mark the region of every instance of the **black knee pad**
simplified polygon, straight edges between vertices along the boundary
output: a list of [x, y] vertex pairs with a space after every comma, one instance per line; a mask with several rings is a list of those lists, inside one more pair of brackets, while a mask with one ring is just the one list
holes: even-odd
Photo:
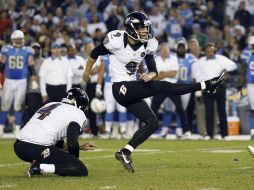
[[150, 117], [147, 121], [146, 119], [147, 127], [150, 127], [148, 128], [155, 132], [159, 127], [159, 121], [158, 120], [155, 116], [151, 118]]
[[61, 176], [88, 176], [88, 171], [85, 165], [79, 160], [76, 161], [67, 163], [65, 163], [55, 164], [56, 169], [55, 173]]
[[80, 163], [75, 164], [74, 168], [75, 167], [75, 168], [74, 171], [75, 169], [76, 176], [88, 176], [88, 171], [85, 165], [80, 161]]

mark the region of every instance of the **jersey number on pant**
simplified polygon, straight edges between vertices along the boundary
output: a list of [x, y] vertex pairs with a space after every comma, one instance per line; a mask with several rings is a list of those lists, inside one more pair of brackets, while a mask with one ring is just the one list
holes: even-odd
[[50, 114], [52, 110], [59, 106], [60, 105], [62, 104], [59, 103], [55, 103], [57, 104], [53, 104], [46, 107], [42, 108], [36, 112], [40, 114], [41, 115], [37, 118], [41, 120], [42, 120]]

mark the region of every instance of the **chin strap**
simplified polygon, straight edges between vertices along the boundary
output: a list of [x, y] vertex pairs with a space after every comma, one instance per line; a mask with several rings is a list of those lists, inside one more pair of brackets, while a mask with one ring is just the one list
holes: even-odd
[[76, 108], [77, 106], [76, 101], [72, 99], [73, 100], [71, 100], [67, 98], [63, 98], [61, 102], [64, 103], [70, 104], [75, 106]]

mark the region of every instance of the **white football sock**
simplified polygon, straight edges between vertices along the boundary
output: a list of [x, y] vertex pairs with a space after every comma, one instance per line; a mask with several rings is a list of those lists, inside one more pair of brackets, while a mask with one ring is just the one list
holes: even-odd
[[40, 164], [40, 168], [42, 171], [42, 173], [55, 173], [55, 165], [53, 164]]
[[201, 90], [205, 90], [206, 89], [206, 85], [204, 81], [199, 83], [201, 84]]
[[128, 151], [133, 152], [134, 150], [134, 149], [131, 145], [127, 144], [124, 148], [130, 150]]

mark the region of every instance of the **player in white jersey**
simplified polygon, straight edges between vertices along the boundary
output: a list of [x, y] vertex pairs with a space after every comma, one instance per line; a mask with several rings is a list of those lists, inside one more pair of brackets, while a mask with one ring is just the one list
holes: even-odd
[[[89, 101], [87, 94], [82, 90], [78, 88], [72, 88], [67, 93], [66, 98], [63, 98], [61, 102], [52, 102], [45, 105], [37, 111], [25, 126], [21, 130], [17, 135], [17, 139], [14, 145], [14, 149], [16, 154], [21, 160], [32, 163], [31, 167], [28, 169], [27, 174], [29, 177], [45, 173], [54, 173], [63, 176], [87, 176], [88, 172], [86, 166], [78, 159], [79, 155], [79, 150], [90, 150], [96, 147], [92, 144], [88, 143], [79, 146], [78, 137], [83, 128], [86, 124], [87, 120], [84, 112], [88, 109]], [[63, 142], [66, 137], [67, 139], [67, 143]]]
[[[153, 55], [157, 52], [158, 42], [153, 36], [152, 24], [145, 14], [140, 12], [132, 12], [126, 16], [124, 21], [125, 31], [116, 30], [108, 33], [103, 43], [94, 48], [87, 62], [86, 68], [83, 76], [84, 80], [88, 82], [90, 79], [90, 71], [98, 56], [109, 54], [110, 56], [110, 74], [111, 78], [113, 95], [117, 102], [123, 106], [136, 117], [145, 123], [133, 136], [126, 146], [115, 154], [116, 159], [120, 161], [129, 172], [135, 172], [132, 165], [131, 152], [148, 138], [159, 128], [159, 122], [152, 110], [143, 99], [160, 93], [173, 94], [183, 94], [203, 89], [210, 90], [212, 93], [222, 81], [223, 83], [224, 74], [208, 81], [194, 84], [176, 84], [165, 81], [159, 81], [155, 80], [158, 74], [155, 61]], [[136, 75], [138, 67], [143, 60], [145, 60], [148, 69], [148, 73], [142, 73], [137, 81]]]

